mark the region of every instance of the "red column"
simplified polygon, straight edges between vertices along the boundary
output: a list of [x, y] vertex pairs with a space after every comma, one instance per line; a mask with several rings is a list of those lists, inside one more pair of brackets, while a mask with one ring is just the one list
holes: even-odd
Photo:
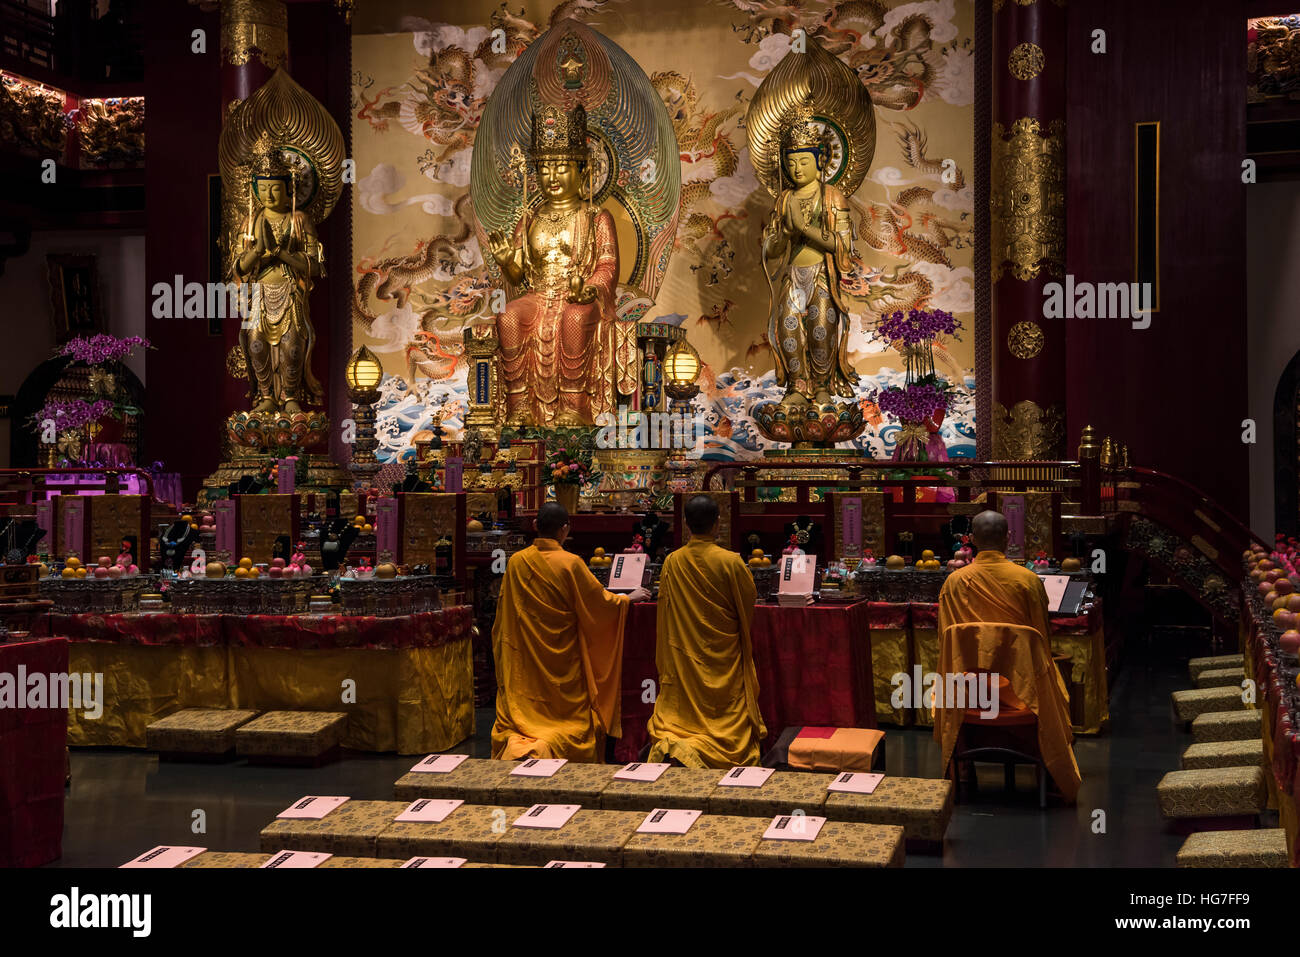
[[1065, 10], [1059, 0], [994, 0], [993, 83], [990, 184], [992, 293], [992, 416], [993, 456], [997, 459], [1059, 459], [1065, 456], [1065, 332], [1060, 320], [1043, 319], [1044, 287], [1051, 282], [1064, 282], [1065, 238]]

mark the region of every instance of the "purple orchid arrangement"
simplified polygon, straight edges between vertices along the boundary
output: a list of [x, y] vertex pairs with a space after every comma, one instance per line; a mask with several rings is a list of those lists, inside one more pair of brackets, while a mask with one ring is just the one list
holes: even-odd
[[73, 430], [98, 421], [116, 409], [115, 403], [107, 398], [90, 402], [80, 399], [74, 400], [50, 400], [34, 417], [35, 428], [41, 429], [45, 420], [53, 420], [57, 431]]
[[933, 340], [937, 335], [956, 335], [962, 324], [950, 313], [939, 309], [929, 310], [910, 309], [906, 315], [900, 310], [888, 315], [882, 315], [877, 325], [877, 337], [890, 342], [901, 342], [908, 347]]
[[881, 411], [886, 412], [907, 423], [921, 422], [947, 410], [950, 403], [949, 393], [940, 382], [912, 383], [903, 387], [891, 387], [876, 394], [875, 400]]
[[107, 362], [120, 360], [138, 348], [150, 348], [150, 341], [143, 337], [137, 336], [122, 338], [107, 334], [99, 334], [89, 338], [79, 337], [69, 340], [57, 354], [71, 357], [75, 360], [91, 365], [98, 365]]

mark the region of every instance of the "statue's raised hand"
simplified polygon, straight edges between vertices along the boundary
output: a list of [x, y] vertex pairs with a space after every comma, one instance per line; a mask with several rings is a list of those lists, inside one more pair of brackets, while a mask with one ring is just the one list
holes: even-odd
[[490, 250], [494, 258], [499, 265], [504, 265], [513, 259], [515, 251], [513, 245], [498, 231], [492, 231], [488, 237]]

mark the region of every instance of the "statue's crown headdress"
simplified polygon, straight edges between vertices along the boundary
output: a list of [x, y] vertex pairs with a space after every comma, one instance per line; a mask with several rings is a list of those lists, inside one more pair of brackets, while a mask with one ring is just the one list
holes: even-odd
[[287, 181], [293, 179], [296, 172], [285, 159], [280, 148], [264, 133], [259, 137], [254, 146], [251, 167], [253, 179], [283, 179]]
[[544, 157], [557, 158], [588, 159], [588, 155], [586, 110], [578, 103], [571, 111], [552, 105], [547, 105], [533, 114], [532, 135], [529, 153], [535, 159]]
[[793, 109], [789, 115], [789, 120], [784, 126], [781, 137], [781, 147], [782, 151], [803, 150], [819, 150], [824, 157], [828, 152], [830, 145], [828, 133], [814, 121], [814, 113], [811, 103], [806, 101]]

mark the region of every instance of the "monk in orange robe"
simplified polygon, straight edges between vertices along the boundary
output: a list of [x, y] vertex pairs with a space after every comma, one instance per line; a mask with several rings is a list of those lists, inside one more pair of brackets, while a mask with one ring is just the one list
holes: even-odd
[[624, 624], [629, 601], [650, 597], [643, 588], [624, 596], [605, 591], [580, 557], [561, 548], [569, 530], [569, 517], [563, 506], [548, 502], [538, 511], [535, 543], [510, 558], [501, 588], [492, 637], [498, 685], [492, 744], [494, 759], [559, 758], [588, 763], [602, 761], [606, 737], [620, 734], [619, 702]]
[[[949, 575], [939, 594], [938, 625], [941, 646], [947, 639], [949, 627], [955, 624], [980, 623], [1027, 626], [1036, 632], [1040, 643], [1031, 648], [1016, 648], [1010, 660], [1016, 664], [1011, 673], [1000, 677], [999, 709], [1031, 708], [1037, 716], [1039, 746], [1045, 766], [1065, 800], [1073, 802], [1082, 780], [1073, 751], [1066, 687], [1052, 659], [1049, 636], [1048, 603], [1043, 582], [1034, 572], [1006, 558], [1008, 529], [1005, 517], [996, 511], [983, 511], [972, 520], [972, 538], [978, 550], [973, 562]], [[963, 718], [962, 709], [935, 708], [934, 736], [943, 750], [943, 767], [948, 766]]]
[[751, 629], [756, 593], [752, 575], [739, 555], [715, 544], [720, 512], [714, 499], [698, 495], [685, 504], [684, 515], [691, 537], [684, 547], [673, 551], [665, 560], [660, 579], [656, 660], [659, 683], [654, 712], [647, 726], [651, 740], [649, 762], [674, 761], [688, 767], [719, 768], [757, 764], [766, 730], [758, 706], [758, 683], [751, 642]]

